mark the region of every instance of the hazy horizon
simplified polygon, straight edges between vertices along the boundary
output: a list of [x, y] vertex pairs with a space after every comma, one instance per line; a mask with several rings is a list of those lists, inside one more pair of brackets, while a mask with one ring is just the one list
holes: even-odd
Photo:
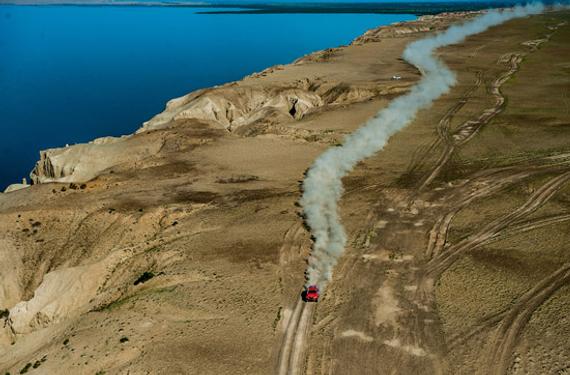
[[[128, 4], [139, 3], [177, 5], [216, 5], [220, 4], [225, 5], [250, 5], [254, 4], [265, 5], [279, 5], [312, 4], [316, 5], [325, 4], [368, 4], [372, 5], [379, 4], [405, 4], [411, 6], [416, 4], [445, 3], [454, 3], [491, 4], [495, 3], [499, 5], [507, 3], [525, 3], [531, 1], [511, 0], [480, 0], [476, 1], [468, 0], [415, 0], [411, 2], [402, 0], [382, 0], [378, 1], [362, 0], [354, 0], [350, 1], [344, 0], [312, 0], [308, 1], [296, 0], [261, 1], [262, 0], [206, 0], [202, 1], [186, 0], [0, 0], [0, 4], [29, 4], [33, 3], [38, 5], [45, 4], [69, 4], [73, 3], [88, 4]], [[556, 1], [542, 1], [548, 3]]]

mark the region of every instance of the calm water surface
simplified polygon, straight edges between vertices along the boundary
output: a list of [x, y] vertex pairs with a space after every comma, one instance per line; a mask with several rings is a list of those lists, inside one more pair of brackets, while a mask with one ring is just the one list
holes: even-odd
[[367, 29], [398, 21], [414, 19], [412, 15], [287, 14], [271, 15], [196, 15], [197, 8], [135, 7], [0, 6], [0, 190], [28, 175], [39, 155], [39, 150], [92, 140], [98, 136], [130, 134], [146, 120], [162, 110], [166, 101], [194, 90], [234, 80], [272, 65], [287, 63], [309, 52], [348, 43]]

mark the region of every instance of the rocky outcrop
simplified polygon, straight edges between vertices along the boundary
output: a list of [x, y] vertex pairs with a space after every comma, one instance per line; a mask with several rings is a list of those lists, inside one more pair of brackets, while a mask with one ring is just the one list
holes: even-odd
[[16, 302], [20, 300], [21, 296], [19, 284], [19, 273], [22, 268], [22, 261], [13, 242], [5, 238], [0, 239], [0, 267], [2, 280], [0, 283], [0, 312], [12, 306]]
[[117, 251], [100, 261], [92, 264], [52, 271], [45, 275], [42, 282], [35, 291], [32, 299], [18, 303], [9, 310], [9, 320], [12, 331], [16, 334], [28, 333], [57, 322], [62, 318], [69, 318], [83, 312], [96, 295], [108, 276], [120, 261], [126, 257], [125, 251]]
[[139, 137], [124, 136], [126, 137], [107, 137], [97, 139], [89, 143], [45, 150], [40, 152], [40, 158], [30, 175], [31, 179], [34, 184], [54, 182], [71, 182], [76, 183], [85, 182], [97, 176], [102, 172], [119, 164], [137, 161], [154, 154], [160, 150], [162, 142], [154, 137], [148, 137], [144, 140]]
[[26, 183], [15, 183], [17, 184], [12, 184], [7, 187], [4, 191], [4, 193], [8, 193], [19, 190], [24, 189], [29, 187], [30, 185]]
[[470, 12], [443, 13], [436, 15], [432, 15], [420, 16], [416, 21], [400, 22], [370, 30], [361, 36], [354, 40], [353, 44], [360, 45], [372, 42], [378, 42], [386, 38], [395, 38], [408, 36], [416, 34], [443, 30], [448, 27], [450, 23], [466, 20], [481, 13], [481, 11], [474, 11]]
[[[295, 81], [276, 84], [242, 84], [234, 83], [207, 90], [199, 90], [168, 102], [164, 111], [143, 124], [134, 136], [100, 138], [88, 143], [41, 151], [39, 160], [30, 175], [33, 184], [54, 182], [77, 183], [85, 182], [96, 177], [105, 171], [119, 164], [137, 161], [156, 153], [161, 148], [162, 142], [149, 135], [150, 131], [167, 128], [178, 122], [192, 120], [209, 124], [241, 135], [250, 136], [268, 133], [276, 133], [265, 127], [280, 125], [299, 120], [325, 106], [350, 104], [365, 101], [378, 96], [398, 94], [407, 90], [409, 82], [393, 83], [389, 85], [366, 82], [350, 83], [334, 81], [301, 79]], [[264, 126], [264, 131], [257, 131], [250, 126]], [[247, 131], [235, 132], [239, 129], [246, 127]], [[147, 137], [142, 142], [141, 137]]]
[[342, 48], [329, 48], [324, 50], [315, 52], [302, 57], [296, 60], [293, 64], [299, 64], [309, 62], [320, 62], [320, 63], [329, 61], [339, 54], [338, 53], [343, 49]]
[[228, 130], [234, 130], [240, 126], [247, 125], [263, 120], [269, 113], [276, 112], [281, 113], [292, 119], [300, 119], [313, 109], [322, 106], [324, 103], [321, 97], [315, 93], [299, 87], [239, 87], [228, 85], [220, 88], [209, 90], [204, 90], [179, 98], [169, 101], [164, 112], [145, 122], [139, 132], [162, 128], [170, 122], [183, 119], [192, 119], [211, 123]]
[[[407, 89], [408, 84], [393, 85], [388, 87], [372, 83], [349, 84], [340, 82], [303, 79], [289, 83], [285, 86], [275, 86], [263, 85], [253, 86], [231, 84], [223, 87], [209, 90], [202, 90], [167, 102], [166, 110], [143, 124], [138, 133], [164, 128], [179, 120], [196, 120], [213, 124], [232, 132], [244, 126], [255, 124], [272, 124], [298, 120], [326, 105], [349, 104], [364, 101], [377, 96], [401, 93]], [[297, 64], [302, 63], [299, 59]]]

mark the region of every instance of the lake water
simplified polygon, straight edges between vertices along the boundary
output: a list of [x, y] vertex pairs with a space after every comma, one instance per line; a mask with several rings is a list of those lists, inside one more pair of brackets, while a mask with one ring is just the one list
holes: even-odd
[[194, 90], [238, 79], [272, 65], [288, 63], [309, 52], [348, 43], [368, 29], [393, 22], [414, 19], [414, 15], [314, 14], [241, 15], [211, 15], [195, 14], [196, 8], [137, 7], [20, 6], [0, 6], [0, 178], [0, 191], [8, 184], [18, 182], [30, 172], [39, 156], [39, 150], [92, 140], [98, 136], [131, 134], [146, 120], [162, 110], [166, 101]]

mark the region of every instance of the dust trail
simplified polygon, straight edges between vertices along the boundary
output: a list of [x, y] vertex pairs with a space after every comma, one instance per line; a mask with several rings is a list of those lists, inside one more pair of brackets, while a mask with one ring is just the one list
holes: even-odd
[[396, 99], [357, 130], [346, 138], [342, 146], [330, 148], [318, 157], [308, 171], [303, 184], [303, 195], [300, 202], [303, 208], [306, 221], [310, 228], [315, 241], [309, 260], [306, 276], [306, 285], [317, 284], [323, 289], [331, 278], [333, 269], [346, 244], [346, 235], [338, 214], [338, 202], [343, 192], [343, 188], [341, 179], [351, 171], [357, 163], [383, 149], [390, 137], [410, 123], [415, 117], [418, 111], [429, 107], [433, 101], [449, 91], [456, 81], [454, 73], [448, 69], [444, 63], [432, 55], [437, 48], [461, 42], [468, 36], [482, 32], [491, 27], [512, 19], [542, 12], [545, 6], [541, 3], [532, 3], [503, 10], [492, 10], [464, 24], [452, 26], [445, 31], [434, 36], [414, 42], [408, 45], [403, 54], [404, 59], [422, 72], [423, 78], [409, 93]]

